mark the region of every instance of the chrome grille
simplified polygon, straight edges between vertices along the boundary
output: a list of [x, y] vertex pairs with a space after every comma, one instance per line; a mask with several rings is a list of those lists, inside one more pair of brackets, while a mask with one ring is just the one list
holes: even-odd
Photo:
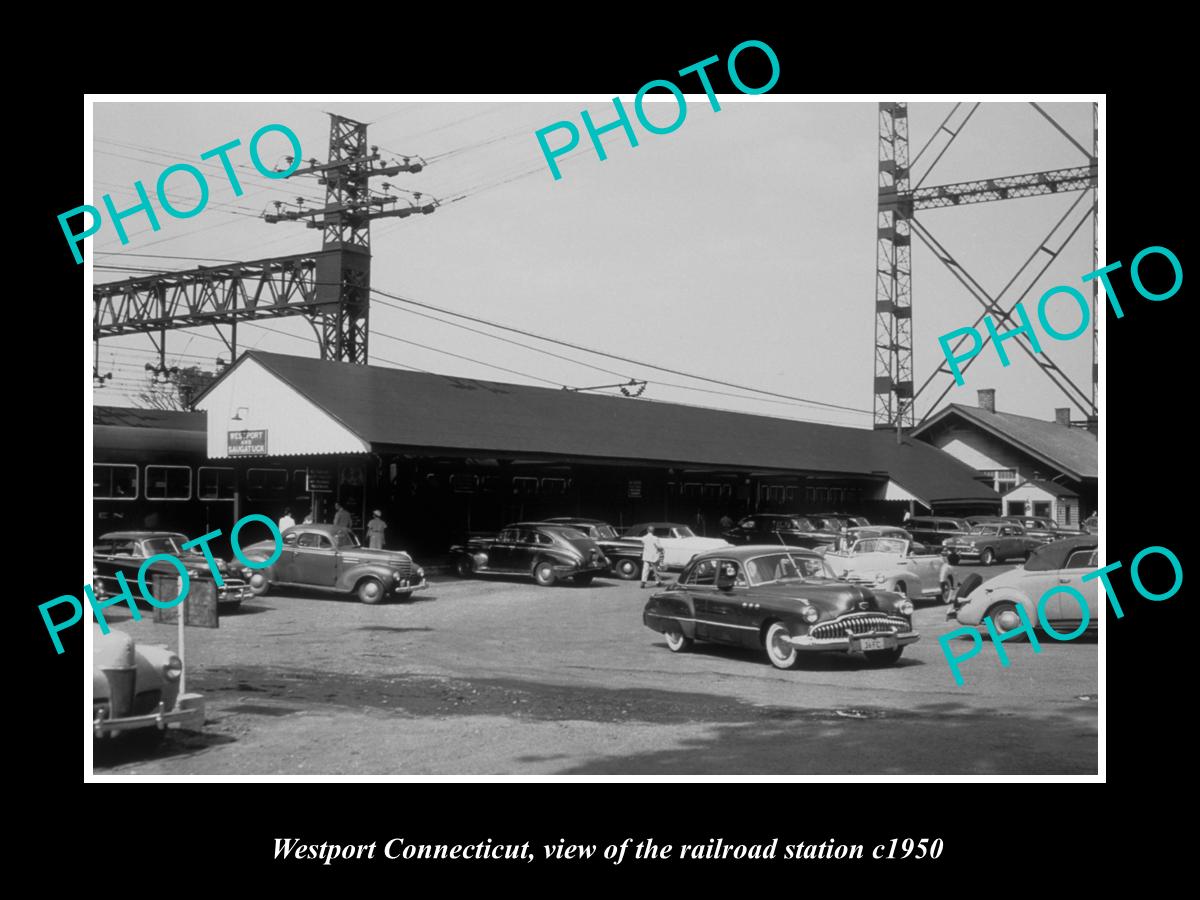
[[908, 621], [902, 617], [889, 615], [879, 612], [845, 614], [834, 621], [821, 623], [810, 629], [809, 636], [815, 639], [828, 639], [868, 633], [880, 630], [895, 630], [899, 632], [910, 632], [911, 627]]
[[401, 579], [406, 579], [411, 578], [413, 571], [413, 565], [411, 560], [405, 559], [396, 562], [392, 564], [394, 571], [399, 571]]

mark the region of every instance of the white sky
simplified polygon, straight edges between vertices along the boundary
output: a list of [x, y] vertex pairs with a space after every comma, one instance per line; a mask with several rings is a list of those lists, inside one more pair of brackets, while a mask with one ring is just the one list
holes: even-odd
[[[142, 214], [125, 221], [131, 243], [122, 247], [110, 223], [85, 244], [95, 255], [97, 284], [140, 273], [98, 266], [183, 269], [203, 262], [136, 254], [252, 260], [320, 249], [320, 232], [298, 223], [268, 224], [254, 217], [272, 201], [325, 195], [312, 176], [272, 182], [252, 171], [247, 144], [264, 123], [284, 123], [299, 135], [305, 158], [327, 159], [328, 110], [371, 124], [368, 139], [388, 151], [431, 157], [464, 148], [416, 174], [376, 179], [445, 199], [474, 186], [491, 186], [427, 215], [372, 223], [372, 285], [382, 290], [582, 345], [721, 380], [865, 410], [859, 413], [649, 385], [646, 398], [865, 427], [872, 423], [878, 119], [876, 103], [805, 103], [722, 95], [719, 113], [700, 95], [689, 98], [687, 119], [672, 135], [649, 135], [633, 119], [640, 143], [632, 149], [619, 129], [603, 136], [608, 161], [598, 161], [584, 131], [579, 148], [559, 160], [564, 177], [553, 181], [533, 133], [564, 118], [583, 129], [578, 112], [586, 107], [598, 125], [614, 118], [606, 101], [410, 103], [97, 103], [94, 108], [94, 206], [109, 191], [119, 210], [135, 204], [134, 179], [151, 191], [160, 171], [175, 162], [191, 162], [209, 174], [209, 207], [187, 221], [159, 213], [161, 230], [154, 234]], [[740, 392], [505, 334], [620, 374], [613, 376], [372, 303], [370, 361], [496, 381], [545, 383], [486, 367], [483, 361], [573, 387], [609, 384], [634, 377], [744, 395]], [[1077, 194], [923, 211], [921, 221], [986, 289], [999, 291]], [[1027, 104], [984, 103], [925, 184], [931, 185], [1081, 165], [1084, 157]], [[915, 376], [919, 385], [941, 360], [936, 336], [972, 322], [980, 308], [914, 237], [913, 287]], [[1049, 419], [1068, 402], [1010, 341], [1013, 366], [1003, 370], [990, 347], [946, 400], [975, 404], [977, 388], [996, 387], [998, 409]], [[126, 337], [101, 342], [100, 370], [117, 374], [112, 385], [94, 393], [96, 404], [129, 404], [128, 388], [144, 379], [149, 339]], [[316, 356], [311, 327], [298, 316], [239, 327], [239, 347]], [[1088, 221], [1024, 302], [1033, 319], [1040, 293], [1057, 284], [1075, 285], [1091, 267], [1092, 225]], [[207, 366], [228, 353], [210, 329], [168, 333], [168, 362]], [[1091, 332], [1067, 344], [1042, 338], [1043, 347], [1079, 386], [1090, 392]], [[914, 156], [953, 105], [949, 103], [910, 104], [910, 141]], [[1085, 147], [1091, 147], [1091, 104], [1046, 103], [1044, 107]], [[216, 160], [201, 165], [199, 154], [236, 137], [243, 145], [230, 154], [247, 193], [236, 199]], [[1060, 298], [1050, 321], [1066, 332], [1078, 322], [1075, 307]], [[187, 176], [176, 175], [169, 188], [181, 209], [198, 193]], [[260, 145], [268, 166], [289, 150], [286, 139], [273, 134]], [[392, 340], [386, 334], [466, 356], [465, 361]], [[918, 402], [918, 418], [940, 391], [940, 379]], [[650, 111], [654, 122], [670, 122], [674, 103]], [[919, 180], [932, 153], [915, 168]]]

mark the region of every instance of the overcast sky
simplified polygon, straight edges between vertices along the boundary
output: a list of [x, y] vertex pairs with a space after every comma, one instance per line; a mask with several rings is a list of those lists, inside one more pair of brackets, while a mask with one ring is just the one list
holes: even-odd
[[[132, 182], [140, 178], [151, 192], [160, 170], [177, 161], [196, 164], [209, 175], [209, 207], [189, 220], [160, 215], [161, 230], [152, 233], [143, 215], [126, 220], [130, 243], [122, 247], [110, 223], [86, 244], [95, 254], [97, 284], [148, 271], [189, 268], [209, 260], [257, 259], [320, 249], [320, 232], [296, 223], [268, 224], [255, 217], [273, 201], [303, 196], [319, 204], [325, 190], [310, 176], [272, 182], [253, 171], [246, 144], [262, 124], [284, 123], [298, 134], [305, 158], [327, 159], [329, 110], [370, 124], [369, 138], [385, 155], [416, 154], [432, 161], [425, 171], [376, 180], [445, 200], [468, 194], [428, 215], [372, 223], [372, 285], [382, 290], [558, 339], [730, 383], [850, 407], [862, 413], [780, 401], [506, 334], [501, 335], [610, 371], [598, 371], [372, 302], [370, 361], [482, 379], [546, 385], [594, 386], [635, 378], [651, 380], [645, 398], [865, 427], [872, 423], [878, 117], [875, 103], [806, 103], [722, 96], [720, 113], [701, 95], [689, 98], [687, 118], [677, 132], [658, 136], [636, 128], [640, 146], [631, 148], [620, 130], [603, 135], [609, 159], [599, 162], [587, 138], [560, 162], [564, 178], [554, 181], [533, 133], [562, 118], [577, 124], [585, 107], [598, 125], [613, 119], [611, 102], [249, 103], [99, 103], [94, 106], [94, 206], [108, 191], [119, 209], [135, 204]], [[997, 293], [1077, 195], [1071, 194], [922, 212], [918, 218], [985, 288]], [[930, 176], [927, 185], [1082, 165], [1084, 157], [1027, 104], [983, 104]], [[914, 370], [919, 385], [940, 361], [937, 335], [972, 322], [980, 309], [928, 250], [913, 239]], [[977, 388], [996, 388], [998, 409], [1049, 419], [1069, 402], [1013, 347], [1013, 365], [1003, 370], [990, 347], [946, 399], [975, 405]], [[101, 342], [100, 370], [115, 372], [113, 385], [94, 393], [95, 403], [129, 404], [128, 389], [143, 379], [149, 339], [126, 337]], [[239, 328], [239, 347], [316, 356], [312, 329], [298, 316]], [[1029, 293], [1030, 317], [1042, 292], [1055, 284], [1074, 284], [1092, 268], [1090, 221]], [[168, 333], [168, 362], [209, 366], [227, 352], [210, 329]], [[1043, 346], [1077, 384], [1090, 391], [1091, 332], [1070, 343], [1043, 340]], [[1042, 104], [1086, 148], [1091, 146], [1091, 104]], [[911, 147], [914, 156], [954, 104], [910, 105]], [[243, 145], [230, 153], [246, 193], [236, 199], [217, 162], [199, 163], [199, 153], [237, 138]], [[194, 205], [195, 183], [177, 174], [168, 186], [179, 207]], [[273, 134], [260, 145], [268, 165], [288, 152], [287, 140]], [[1051, 322], [1068, 332], [1079, 319], [1065, 302], [1052, 311]], [[669, 123], [675, 104], [649, 107], [652, 121]], [[918, 402], [918, 417], [940, 392], [941, 379]], [[919, 180], [933, 152], [915, 168]], [[459, 355], [458, 359], [396, 338]]]

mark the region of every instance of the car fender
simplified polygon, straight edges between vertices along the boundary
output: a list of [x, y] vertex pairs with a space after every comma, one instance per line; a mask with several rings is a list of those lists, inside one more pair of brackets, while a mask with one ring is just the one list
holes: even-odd
[[939, 585], [946, 582], [950, 582], [953, 587], [959, 583], [957, 568], [943, 560], [938, 576]]
[[989, 610], [998, 602], [1011, 601], [1022, 606], [1032, 622], [1036, 614], [1036, 607], [1031, 606], [1028, 596], [1013, 587], [1001, 586], [989, 590], [986, 582], [969, 595], [968, 601], [956, 614], [959, 622], [966, 625], [981, 625]]
[[653, 596], [647, 601], [643, 615], [644, 623], [653, 630], [661, 632], [665, 626], [667, 619], [659, 618], [649, 618], [650, 614], [655, 614], [676, 619], [685, 637], [695, 638], [695, 611], [690, 598], [684, 591]]
[[338, 588], [345, 592], [354, 591], [359, 581], [368, 576], [376, 578], [383, 582], [385, 592], [390, 592], [396, 583], [392, 575], [392, 570], [384, 566], [374, 563], [360, 563], [344, 569], [340, 574], [338, 581]]

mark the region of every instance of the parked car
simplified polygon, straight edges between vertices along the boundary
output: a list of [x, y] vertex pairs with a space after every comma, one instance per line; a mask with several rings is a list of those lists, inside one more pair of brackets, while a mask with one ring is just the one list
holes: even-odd
[[543, 522], [523, 522], [508, 525], [494, 537], [472, 538], [464, 544], [450, 547], [457, 575], [464, 578], [482, 574], [529, 575], [540, 585], [548, 586], [569, 577], [577, 584], [586, 585], [609, 568], [609, 562], [595, 541], [581, 531], [563, 524]]
[[[204, 555], [197, 550], [183, 550], [182, 545], [190, 539], [181, 533], [154, 531], [122, 531], [107, 533], [95, 540], [93, 548], [93, 570], [92, 587], [97, 599], [105, 599], [122, 592], [115, 573], [122, 572], [136, 599], [139, 594], [136, 586], [138, 573], [146, 559], [161, 554], [175, 556], [185, 565], [191, 581], [213, 581], [211, 571]], [[215, 587], [219, 615], [235, 612], [252, 591], [246, 581], [237, 576], [225, 560], [217, 559], [216, 565], [224, 583], [222, 587]], [[168, 561], [158, 561], [147, 567], [146, 583], [152, 589], [152, 577], [157, 574], [169, 576], [173, 580], [178, 579], [178, 569]], [[158, 599], [169, 600], [173, 596]]]
[[911, 534], [913, 539], [932, 548], [939, 549], [949, 539], [966, 535], [970, 530], [970, 525], [963, 519], [939, 516], [913, 516], [902, 526]]
[[725, 532], [722, 536], [733, 545], [760, 544], [784, 545], [809, 549], [835, 545], [839, 534], [836, 526], [825, 523], [827, 527], [821, 528], [808, 517], [792, 514], [756, 514], [744, 518], [734, 527]]
[[[1015, 608], [1020, 605], [1031, 623], [1038, 624], [1037, 602], [1051, 588], [1066, 585], [1074, 588], [1086, 598], [1090, 632], [1097, 628], [1097, 578], [1084, 582], [1081, 577], [1097, 569], [1097, 538], [1091, 534], [1045, 544], [1038, 548], [1023, 565], [989, 579], [972, 588], [965, 582], [946, 618], [956, 618], [962, 625], [981, 625], [985, 617], [991, 617], [995, 628], [1002, 633], [1021, 627], [1022, 623]], [[1047, 622], [1059, 633], [1071, 633], [1079, 627], [1083, 614], [1078, 602], [1067, 593], [1058, 593], [1048, 599], [1045, 608]]]
[[[283, 546], [278, 558], [271, 566], [261, 569], [245, 569], [243, 573], [255, 595], [261, 595], [276, 587], [286, 585], [344, 594], [356, 594], [359, 600], [368, 604], [378, 603], [390, 596], [402, 600], [427, 587], [424, 570], [405, 552], [363, 547], [353, 532], [344, 527], [330, 524], [302, 524], [282, 531]], [[243, 554], [249, 559], [260, 562], [270, 558], [277, 545], [271, 540], [257, 543], [243, 549]]]
[[[847, 528], [839, 537], [836, 549], [846, 552], [857, 541], [868, 538], [890, 537], [910, 541], [914, 540], [912, 536], [906, 529], [896, 526], [865, 526]], [[833, 547], [819, 547], [814, 549], [819, 553], [826, 554], [834, 549]]]
[[1098, 513], [1094, 513], [1082, 522], [1082, 529], [1085, 533], [1093, 535], [1098, 534], [1099, 529], [1098, 524]]
[[854, 584], [868, 584], [874, 589], [898, 593], [910, 600], [935, 599], [945, 603], [951, 602], [956, 581], [955, 571], [941, 555], [910, 539], [898, 537], [867, 537], [856, 540], [847, 550], [830, 550], [823, 557], [836, 575]]
[[951, 565], [957, 565], [960, 560], [971, 559], [987, 565], [1012, 559], [1027, 559], [1032, 552], [1042, 545], [1041, 541], [1027, 536], [1021, 526], [1001, 521], [974, 525], [967, 535], [947, 541], [943, 544], [943, 551]]
[[627, 538], [639, 539], [649, 527], [658, 538], [664, 549], [663, 565], [668, 568], [678, 569], [684, 567], [697, 553], [729, 546], [726, 540], [696, 536], [690, 527], [676, 523], [662, 522], [648, 522], [637, 524], [625, 529], [623, 536]]
[[93, 736], [99, 740], [121, 732], [142, 729], [156, 729], [161, 732], [170, 727], [200, 730], [205, 720], [205, 706], [203, 696], [193, 693], [179, 694], [183, 665], [179, 657], [164, 646], [142, 644], [138, 647], [130, 635], [117, 629], [103, 635], [98, 623], [93, 623]]
[[576, 529], [594, 540], [610, 563], [610, 572], [625, 581], [639, 578], [642, 566], [641, 556], [643, 548], [641, 542], [630, 538], [623, 538], [613, 526], [601, 520], [583, 518], [555, 517], [544, 520], [549, 524], [565, 525]]
[[1063, 539], [1067, 537], [1078, 536], [1086, 532], [1078, 529], [1071, 529], [1060, 525], [1053, 519], [1047, 517], [1027, 516], [1006, 516], [1004, 521], [1022, 526], [1028, 536], [1038, 539], [1046, 543]]
[[669, 649], [676, 653], [689, 649], [697, 639], [764, 649], [771, 663], [782, 670], [795, 666], [802, 655], [821, 652], [862, 653], [871, 665], [885, 665], [897, 663], [905, 646], [919, 639], [912, 626], [913, 604], [899, 595], [839, 581], [825, 561], [813, 551], [766, 545], [746, 545], [701, 553], [685, 568], [676, 582], [651, 596], [642, 613], [645, 626], [664, 635]]

